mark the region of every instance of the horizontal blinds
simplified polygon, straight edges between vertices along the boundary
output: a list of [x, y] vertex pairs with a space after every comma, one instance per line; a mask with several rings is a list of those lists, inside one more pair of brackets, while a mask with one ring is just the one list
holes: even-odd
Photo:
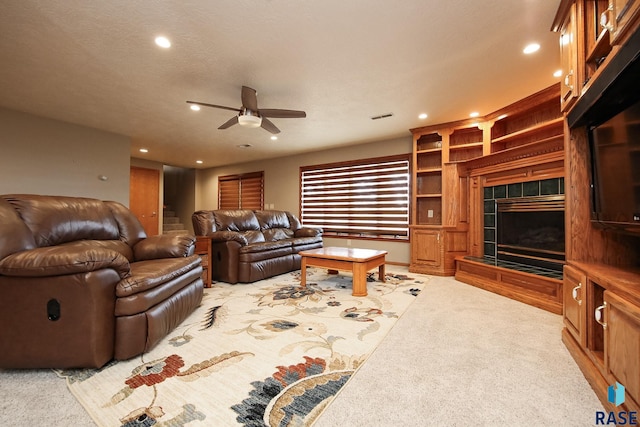
[[234, 209], [239, 209], [240, 203], [240, 183], [239, 179], [224, 179], [220, 178], [218, 188], [219, 192], [218, 193], [219, 197], [218, 204], [219, 209], [231, 210]]
[[218, 184], [218, 203], [219, 209], [243, 209], [258, 210], [263, 208], [263, 172], [250, 173], [252, 174], [235, 175], [219, 177]]
[[263, 178], [261, 173], [260, 176], [250, 177], [243, 177], [240, 181], [240, 187], [241, 201], [240, 208], [242, 209], [259, 210], [263, 208]]
[[331, 166], [327, 165], [321, 168], [302, 168], [301, 173], [301, 220], [307, 226], [323, 227], [325, 234], [390, 238], [408, 238], [409, 210], [409, 159], [389, 160], [371, 159], [363, 163]]

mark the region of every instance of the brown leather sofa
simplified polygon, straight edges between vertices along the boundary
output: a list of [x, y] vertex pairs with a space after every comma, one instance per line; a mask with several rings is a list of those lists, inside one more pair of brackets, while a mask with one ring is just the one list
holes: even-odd
[[260, 280], [295, 270], [300, 269], [300, 251], [322, 247], [322, 229], [302, 226], [298, 218], [289, 212], [272, 210], [200, 210], [191, 215], [195, 234], [199, 236], [208, 236], [212, 242], [212, 279], [234, 284], [240, 282], [246, 283]]
[[0, 348], [0, 368], [45, 368], [100, 367], [112, 359], [124, 360], [148, 351], [179, 324], [200, 304], [203, 293], [200, 259], [194, 252], [195, 236], [175, 235], [147, 236], [138, 220], [126, 207], [119, 203], [86, 198], [28, 195], [0, 195]]

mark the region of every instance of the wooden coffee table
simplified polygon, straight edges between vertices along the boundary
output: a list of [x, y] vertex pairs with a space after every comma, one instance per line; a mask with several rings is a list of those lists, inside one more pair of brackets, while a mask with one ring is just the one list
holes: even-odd
[[301, 256], [301, 286], [306, 288], [306, 270], [307, 266], [323, 267], [329, 269], [353, 271], [353, 296], [367, 296], [367, 272], [373, 268], [378, 267], [379, 277], [380, 281], [385, 282], [385, 255], [389, 252], [380, 250], [361, 249], [337, 247], [327, 247], [316, 249], [298, 252]]

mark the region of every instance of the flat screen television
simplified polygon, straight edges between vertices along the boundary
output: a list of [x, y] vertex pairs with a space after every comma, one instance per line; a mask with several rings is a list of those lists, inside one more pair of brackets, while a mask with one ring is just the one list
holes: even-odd
[[640, 235], [640, 99], [630, 102], [626, 102], [621, 111], [599, 124], [590, 126], [589, 131], [592, 161], [592, 220], [602, 226], [626, 233]]

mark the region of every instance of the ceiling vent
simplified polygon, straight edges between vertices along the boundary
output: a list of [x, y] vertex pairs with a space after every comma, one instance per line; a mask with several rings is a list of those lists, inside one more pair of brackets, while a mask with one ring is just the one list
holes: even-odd
[[393, 115], [393, 113], [388, 113], [380, 115], [372, 117], [370, 118], [373, 120], [377, 120], [385, 118], [392, 117]]

